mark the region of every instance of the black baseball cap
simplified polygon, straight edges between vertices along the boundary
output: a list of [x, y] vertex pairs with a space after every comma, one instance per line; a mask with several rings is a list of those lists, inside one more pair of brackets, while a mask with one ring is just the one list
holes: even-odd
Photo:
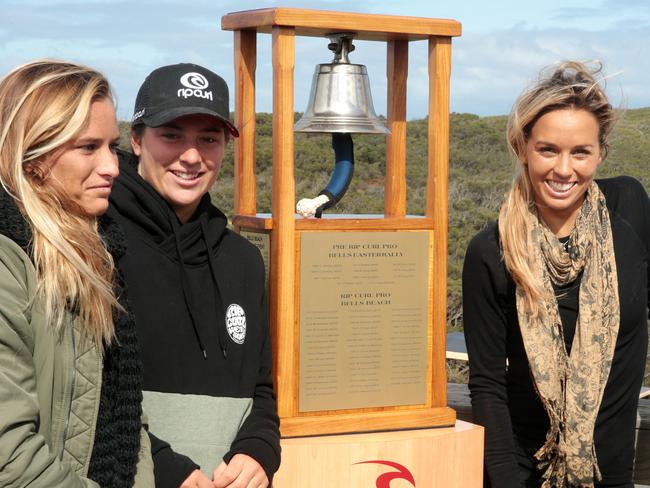
[[205, 114], [213, 116], [224, 123], [232, 136], [239, 137], [239, 132], [229, 119], [229, 93], [227, 84], [222, 78], [213, 72], [199, 65], [188, 63], [181, 63], [158, 68], [151, 72], [144, 81], [137, 94], [132, 121], [132, 126], [143, 124], [149, 127], [158, 127], [184, 115], [197, 114]]

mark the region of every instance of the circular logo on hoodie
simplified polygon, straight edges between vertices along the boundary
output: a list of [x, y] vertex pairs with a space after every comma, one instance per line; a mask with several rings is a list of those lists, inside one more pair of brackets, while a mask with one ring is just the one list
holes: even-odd
[[236, 344], [243, 344], [246, 336], [246, 317], [243, 308], [237, 304], [232, 304], [227, 308], [226, 315], [226, 325], [229, 336]]

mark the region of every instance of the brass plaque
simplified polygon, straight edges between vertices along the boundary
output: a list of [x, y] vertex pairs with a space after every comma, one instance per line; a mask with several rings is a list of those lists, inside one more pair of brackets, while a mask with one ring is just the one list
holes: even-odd
[[425, 404], [427, 399], [429, 280], [431, 247], [430, 231], [410, 231], [406, 232], [302, 232], [300, 244], [300, 348], [299, 411], [303, 412], [388, 406]]
[[265, 270], [265, 281], [266, 289], [268, 290], [269, 267], [270, 255], [270, 235], [266, 232], [251, 231], [242, 229], [239, 233], [259, 249], [263, 259]]

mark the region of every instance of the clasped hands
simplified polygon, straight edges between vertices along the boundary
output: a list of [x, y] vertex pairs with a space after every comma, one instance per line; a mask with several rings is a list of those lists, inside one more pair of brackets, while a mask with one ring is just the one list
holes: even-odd
[[222, 462], [213, 472], [213, 479], [211, 480], [200, 470], [193, 471], [179, 488], [267, 488], [269, 484], [267, 476], [260, 464], [253, 458], [244, 454], [237, 454], [231, 458], [229, 463]]

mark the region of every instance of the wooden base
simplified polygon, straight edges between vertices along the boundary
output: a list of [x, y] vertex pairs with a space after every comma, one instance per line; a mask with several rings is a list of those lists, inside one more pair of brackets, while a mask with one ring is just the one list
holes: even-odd
[[411, 429], [435, 427], [449, 427], [454, 425], [456, 419], [455, 410], [446, 407], [438, 408], [423, 408], [415, 410], [404, 410], [390, 411], [386, 410], [351, 413], [329, 413], [325, 415], [314, 415], [286, 418], [281, 418], [281, 433], [283, 437], [313, 436], [318, 435], [351, 433]]
[[[396, 488], [481, 488], [483, 481], [483, 427], [458, 420], [454, 427], [359, 434], [282, 439], [282, 463], [272, 485], [276, 488], [308, 487], [313, 488], [349, 487], [368, 488], [378, 486]], [[385, 474], [383, 484], [378, 484], [378, 478]]]

